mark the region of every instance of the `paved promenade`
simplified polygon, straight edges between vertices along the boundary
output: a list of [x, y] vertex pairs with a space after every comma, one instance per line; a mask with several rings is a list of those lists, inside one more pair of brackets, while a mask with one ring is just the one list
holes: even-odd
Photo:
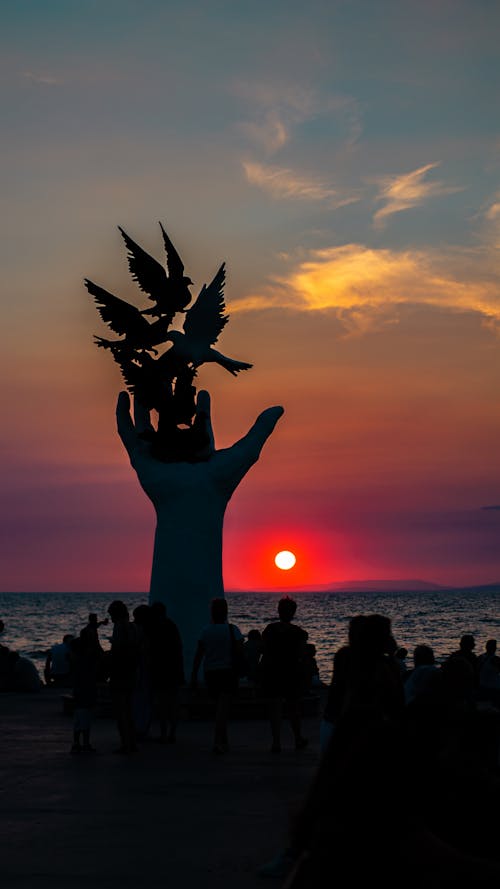
[[284, 723], [282, 755], [271, 755], [269, 725], [264, 721], [237, 720], [230, 725], [231, 752], [222, 758], [212, 755], [212, 725], [204, 721], [186, 721], [180, 725], [177, 745], [164, 746], [151, 742], [142, 743], [140, 752], [129, 758], [111, 754], [117, 745], [116, 727], [109, 718], [95, 720], [92, 740], [99, 752], [92, 756], [69, 756], [73, 720], [62, 713], [60, 691], [45, 689], [39, 694], [0, 694], [0, 883], [3, 889], [109, 889], [131, 887], [153, 889], [253, 889], [279, 885], [279, 881], [262, 880], [254, 873], [258, 865], [272, 858], [286, 836], [287, 823], [302, 798], [317, 765], [319, 718], [305, 719], [304, 732], [311, 740], [310, 746], [299, 754], [293, 750], [288, 725]]

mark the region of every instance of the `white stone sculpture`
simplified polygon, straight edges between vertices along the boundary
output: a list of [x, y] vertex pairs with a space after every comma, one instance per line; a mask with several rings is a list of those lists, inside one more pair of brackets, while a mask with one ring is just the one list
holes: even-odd
[[148, 433], [152, 429], [149, 411], [134, 400], [134, 422], [130, 413], [130, 399], [127, 392], [120, 392], [117, 407], [118, 431], [143, 489], [153, 504], [156, 512], [156, 528], [150, 590], [150, 601], [163, 601], [170, 617], [177, 624], [183, 640], [185, 670], [188, 676], [200, 631], [209, 619], [209, 606], [212, 598], [224, 595], [222, 567], [222, 540], [224, 515], [228, 502], [238, 485], [250, 468], [258, 459], [262, 448], [284, 410], [279, 406], [271, 407], [261, 413], [248, 433], [228, 449], [215, 450], [210, 415], [210, 396], [203, 390], [197, 394], [197, 416], [201, 416], [211, 443], [211, 452], [209, 458], [199, 462], [163, 462], [152, 456]]

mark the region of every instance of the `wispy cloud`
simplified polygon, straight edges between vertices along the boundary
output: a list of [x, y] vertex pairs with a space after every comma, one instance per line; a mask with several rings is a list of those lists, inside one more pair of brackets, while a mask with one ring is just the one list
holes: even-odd
[[482, 510], [489, 510], [496, 511], [500, 511], [500, 505], [489, 505], [481, 507]]
[[488, 204], [485, 210], [484, 215], [483, 237], [493, 248], [500, 249], [500, 192], [497, 192], [494, 196], [492, 201]]
[[373, 220], [376, 226], [381, 227], [388, 216], [419, 206], [428, 199], [464, 190], [460, 187], [450, 186], [440, 181], [427, 181], [426, 177], [428, 173], [440, 165], [439, 161], [422, 166], [411, 172], [399, 175], [382, 177], [376, 180], [379, 190], [377, 200], [385, 203], [374, 215]]
[[342, 150], [351, 149], [359, 139], [362, 132], [361, 114], [358, 104], [353, 97], [340, 95], [319, 95], [312, 90], [299, 87], [253, 84], [239, 84], [236, 89], [237, 93], [249, 103], [248, 115], [249, 119], [238, 124], [240, 131], [255, 145], [270, 154], [274, 154], [292, 140], [295, 130], [311, 121], [323, 118], [326, 122], [333, 117], [337, 123], [339, 135], [337, 149]]
[[301, 175], [289, 168], [282, 168], [277, 166], [267, 165], [255, 162], [245, 161], [243, 165], [246, 177], [249, 182], [262, 188], [278, 198], [287, 198], [311, 201], [326, 201], [330, 207], [339, 207], [357, 201], [358, 197], [339, 194], [338, 190], [318, 179]]
[[248, 120], [239, 123], [238, 128], [253, 145], [271, 155], [275, 153], [288, 143], [295, 127], [315, 117], [324, 110], [324, 105], [312, 91], [298, 86], [294, 88], [287, 84], [251, 83], [240, 82], [234, 86], [234, 90], [239, 97], [248, 103]]
[[34, 83], [48, 85], [52, 86], [54, 85], [58, 85], [63, 82], [58, 78], [52, 75], [48, 74], [35, 73], [30, 71], [23, 71], [22, 74], [23, 78], [28, 81]]
[[239, 127], [241, 132], [245, 134], [249, 141], [263, 149], [268, 154], [273, 154], [281, 148], [288, 142], [290, 135], [290, 126], [276, 110], [268, 110], [259, 121], [247, 122], [242, 123]]
[[468, 263], [458, 251], [449, 250], [447, 254], [429, 250], [396, 250], [371, 248], [362, 244], [351, 243], [312, 251], [305, 257], [289, 258], [289, 271], [271, 282], [260, 297], [255, 295], [238, 304], [238, 308], [252, 308], [276, 305], [307, 311], [333, 310], [342, 321], [347, 330], [358, 334], [398, 322], [398, 308], [405, 305], [426, 305], [457, 312], [469, 312], [478, 314], [486, 325], [497, 331], [500, 329], [500, 298], [496, 280], [484, 267], [485, 253], [470, 251]]

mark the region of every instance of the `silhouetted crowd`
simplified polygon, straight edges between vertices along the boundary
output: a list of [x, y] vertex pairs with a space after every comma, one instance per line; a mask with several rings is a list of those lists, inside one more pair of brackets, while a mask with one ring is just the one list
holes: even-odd
[[499, 661], [494, 640], [489, 640], [482, 655], [476, 656], [474, 637], [464, 634], [457, 649], [437, 667], [431, 646], [416, 646], [413, 670], [406, 669], [407, 650], [396, 647], [389, 618], [374, 614], [354, 616], [350, 621], [348, 642], [335, 653], [323, 722], [322, 757], [310, 790], [290, 831], [290, 845], [260, 870], [263, 876], [287, 875], [286, 889], [314, 889], [325, 886], [325, 874], [331, 874], [333, 884], [361, 887], [383, 884], [389, 878], [403, 877], [406, 887], [469, 887], [500, 886], [500, 853], [498, 839], [499, 744], [500, 736]]
[[[408, 649], [396, 645], [389, 618], [375, 613], [351, 618], [346, 643], [334, 653], [332, 677], [322, 696], [326, 699], [320, 727], [321, 757], [312, 785], [290, 829], [289, 846], [258, 870], [261, 876], [285, 879], [284, 889], [320, 889], [329, 873], [336, 886], [363, 887], [383, 882], [403, 876], [407, 889], [500, 886], [498, 798], [500, 783], [500, 662], [495, 639], [489, 639], [478, 656], [473, 635], [463, 634], [458, 648], [438, 666], [431, 646], [419, 643], [413, 651], [413, 665], [408, 666]], [[102, 622], [93, 613], [77, 637], [67, 636], [47, 653], [45, 683], [73, 688], [74, 713], [72, 754], [94, 753], [91, 741], [92, 714], [101, 688], [109, 689], [119, 738], [117, 753], [130, 756], [158, 723], [160, 743], [175, 743], [183, 688], [195, 696], [200, 693], [198, 674], [203, 664], [205, 693], [213, 702], [214, 724], [213, 753], [227, 754], [230, 707], [242, 681], [266, 705], [271, 729], [271, 753], [281, 753], [281, 720], [286, 714], [298, 752], [308, 745], [301, 726], [303, 698], [320, 683], [314, 649], [305, 630], [293, 622], [297, 604], [287, 596], [278, 601], [278, 619], [244, 637], [237, 625], [229, 623], [226, 599], [213, 599], [208, 626], [202, 627], [189, 681], [184, 675], [182, 639], [161, 603], [136, 607], [131, 620], [125, 603], [116, 599], [107, 610], [113, 627], [110, 650], [104, 650], [98, 636]], [[12, 653], [0, 645], [0, 676]]]

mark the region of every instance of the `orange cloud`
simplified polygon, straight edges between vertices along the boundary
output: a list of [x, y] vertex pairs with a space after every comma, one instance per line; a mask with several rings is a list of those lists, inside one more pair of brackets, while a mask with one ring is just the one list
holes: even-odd
[[406, 304], [430, 305], [454, 311], [479, 313], [486, 322], [496, 326], [500, 320], [500, 299], [496, 279], [493, 273], [488, 273], [489, 254], [484, 250], [441, 253], [436, 251], [376, 249], [360, 244], [348, 244], [312, 251], [303, 259], [298, 259], [287, 274], [278, 278], [269, 286], [265, 295], [252, 295], [234, 305], [236, 309], [251, 309], [273, 305], [305, 310], [334, 309], [347, 328], [356, 333], [396, 321], [395, 306]]

